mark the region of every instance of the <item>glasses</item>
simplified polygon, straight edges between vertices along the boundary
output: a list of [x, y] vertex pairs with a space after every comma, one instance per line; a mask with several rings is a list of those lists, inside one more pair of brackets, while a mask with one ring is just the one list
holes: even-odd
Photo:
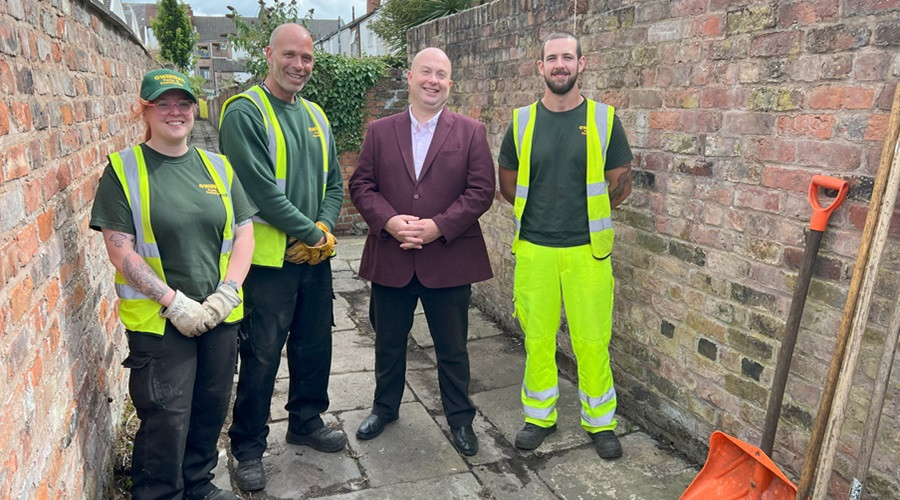
[[192, 101], [182, 100], [177, 102], [167, 101], [158, 101], [148, 104], [155, 108], [160, 115], [169, 115], [176, 107], [180, 113], [185, 114], [192, 112], [195, 105]]

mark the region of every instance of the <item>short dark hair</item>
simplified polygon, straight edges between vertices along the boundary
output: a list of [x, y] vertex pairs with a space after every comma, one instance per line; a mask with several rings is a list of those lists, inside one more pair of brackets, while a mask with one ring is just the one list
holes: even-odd
[[541, 60], [544, 60], [545, 47], [548, 42], [552, 40], [561, 39], [571, 39], [576, 41], [576, 55], [579, 60], [582, 56], [582, 50], [581, 46], [580, 41], [575, 35], [569, 32], [565, 31], [560, 31], [552, 33], [545, 38], [542, 44], [541, 53]]

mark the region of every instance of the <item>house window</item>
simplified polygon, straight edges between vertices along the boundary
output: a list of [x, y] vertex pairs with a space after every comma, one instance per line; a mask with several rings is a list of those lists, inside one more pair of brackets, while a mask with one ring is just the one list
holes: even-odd
[[209, 80], [210, 74], [209, 68], [203, 67], [201, 67], [197, 69], [199, 69], [199, 73], [201, 77], [207, 80]]

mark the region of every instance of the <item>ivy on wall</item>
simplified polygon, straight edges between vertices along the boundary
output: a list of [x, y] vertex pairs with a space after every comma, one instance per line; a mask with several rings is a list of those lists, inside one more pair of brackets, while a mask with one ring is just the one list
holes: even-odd
[[367, 93], [385, 74], [387, 68], [398, 65], [398, 59], [390, 57], [373, 57], [353, 58], [317, 51], [315, 55], [315, 65], [311, 76], [301, 93], [303, 97], [319, 104], [328, 116], [336, 141], [338, 154], [348, 151], [356, 151], [361, 147], [364, 129], [364, 111]]

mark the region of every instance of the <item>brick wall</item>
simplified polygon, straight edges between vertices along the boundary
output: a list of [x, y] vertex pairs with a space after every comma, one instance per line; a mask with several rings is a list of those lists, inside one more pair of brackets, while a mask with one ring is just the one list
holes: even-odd
[[124, 370], [119, 364], [126, 354], [125, 335], [115, 316], [112, 274], [101, 239], [87, 227], [91, 203], [107, 153], [137, 142], [140, 128], [127, 116], [150, 57], [117, 20], [89, 1], [5, 1], [0, 5], [0, 158], [0, 366], [0, 498], [99, 498], [111, 476], [112, 443], [126, 393]]
[[[391, 69], [386, 77], [370, 90], [367, 96], [364, 112], [366, 123], [376, 119], [388, 116], [404, 110], [408, 107], [408, 95], [405, 71], [400, 69]], [[339, 234], [367, 234], [368, 227], [350, 200], [347, 184], [355, 169], [355, 164], [358, 158], [358, 152], [351, 151], [340, 154], [339, 161], [341, 166], [344, 182], [344, 200], [341, 212], [334, 231]]]
[[[615, 214], [617, 244], [614, 254], [617, 293], [612, 352], [621, 412], [701, 462], [705, 460], [708, 435], [717, 429], [758, 444], [774, 367], [810, 215], [805, 193], [812, 175], [821, 172], [851, 181], [850, 199], [835, 216], [825, 236], [800, 333], [774, 456], [796, 480], [839, 324], [882, 145], [895, 84], [900, 71], [898, 16], [900, 1], [803, 0], [777, 2], [745, 0], [612, 1], [578, 2], [577, 24], [588, 66], [580, 81], [585, 95], [616, 106], [636, 155], [634, 194]], [[573, 30], [573, 2], [557, 0], [501, 0], [421, 26], [410, 33], [410, 52], [431, 44], [445, 49], [454, 65], [450, 107], [485, 121], [495, 153], [514, 109], [542, 96], [543, 84], [535, 69], [542, 37], [558, 29]], [[895, 224], [883, 265], [832, 484], [832, 494], [842, 493], [856, 451], [888, 317], [900, 282], [900, 224]], [[499, 199], [482, 219], [496, 276], [474, 289], [479, 306], [511, 328], [513, 259], [508, 250], [513, 234], [512, 209]], [[900, 462], [900, 370], [895, 370], [868, 485], [881, 498], [900, 496], [896, 464]], [[562, 335], [559, 344], [568, 371], [573, 366], [568, 339]]]

